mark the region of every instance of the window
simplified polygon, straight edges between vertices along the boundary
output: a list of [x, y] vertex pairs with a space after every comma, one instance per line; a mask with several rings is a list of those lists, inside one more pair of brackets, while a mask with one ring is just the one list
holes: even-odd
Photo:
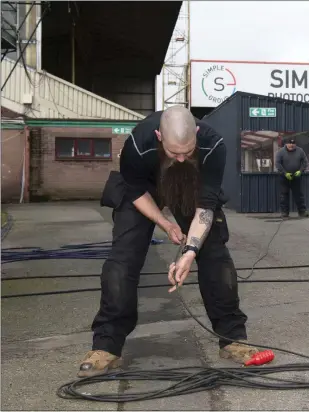
[[94, 141], [93, 139], [94, 156], [96, 157], [111, 158], [111, 141], [106, 139], [95, 139]]
[[252, 131], [248, 130], [241, 133], [241, 171], [247, 173], [271, 173], [274, 171], [275, 155], [278, 144], [278, 132], [262, 130], [258, 131]]
[[75, 138], [57, 137], [55, 143], [55, 154], [57, 160], [79, 159], [90, 160], [98, 160], [100, 159], [111, 160], [112, 157], [111, 152], [111, 139], [93, 138]]
[[87, 157], [91, 156], [92, 152], [91, 151], [91, 145], [92, 141], [89, 139], [80, 139], [76, 140], [76, 156], [81, 157], [87, 156]]
[[61, 138], [56, 138], [56, 157], [61, 158], [73, 158], [74, 156], [74, 139], [69, 138], [65, 139]]

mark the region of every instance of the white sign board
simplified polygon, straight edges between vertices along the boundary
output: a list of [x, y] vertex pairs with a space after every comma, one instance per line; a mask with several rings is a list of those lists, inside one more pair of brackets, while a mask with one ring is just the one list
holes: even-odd
[[256, 62], [193, 61], [191, 63], [191, 107], [216, 107], [237, 91], [245, 92], [309, 103], [309, 63], [278, 63]]

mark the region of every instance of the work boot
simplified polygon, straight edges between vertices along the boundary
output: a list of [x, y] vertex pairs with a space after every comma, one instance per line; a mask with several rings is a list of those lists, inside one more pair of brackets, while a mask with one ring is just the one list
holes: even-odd
[[306, 210], [302, 211], [301, 211], [297, 214], [299, 214], [299, 217], [304, 218], [309, 217], [309, 212]]
[[281, 214], [281, 218], [284, 219], [288, 219], [289, 218], [289, 214], [285, 212], [282, 212]]
[[80, 365], [80, 369], [78, 373], [78, 377], [89, 377], [98, 375], [106, 373], [109, 369], [113, 369], [119, 367], [121, 363], [121, 358], [102, 350], [98, 350], [94, 351], [90, 351], [88, 352]]
[[237, 363], [239, 363], [243, 364], [251, 358], [255, 353], [260, 352], [257, 348], [240, 343], [236, 342], [234, 342], [220, 349], [219, 354], [220, 357], [224, 359], [230, 359]]

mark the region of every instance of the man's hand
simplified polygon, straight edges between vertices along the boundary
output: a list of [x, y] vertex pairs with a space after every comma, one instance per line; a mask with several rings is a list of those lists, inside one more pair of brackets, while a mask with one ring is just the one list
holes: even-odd
[[292, 174], [293, 173], [286, 173], [285, 175], [286, 179], [291, 181], [293, 179]]
[[170, 293], [176, 290], [176, 282], [178, 285], [178, 287], [181, 286], [187, 277], [191, 269], [192, 264], [195, 258], [195, 253], [192, 251], [188, 251], [179, 259], [177, 263], [173, 262], [170, 266], [169, 269], [168, 278], [171, 284], [175, 286], [169, 289], [169, 293]]
[[301, 175], [301, 171], [299, 170], [298, 172], [297, 170], [294, 174], [295, 177], [300, 177]]
[[147, 192], [143, 195], [137, 199], [133, 202], [134, 206], [145, 216], [159, 226], [163, 230], [166, 232], [169, 238], [172, 242], [176, 244], [180, 244], [185, 238], [185, 236], [182, 232], [179, 226], [175, 223], [170, 222], [162, 213], [162, 211], [160, 210], [150, 194]]
[[181, 242], [185, 239], [185, 235], [183, 234], [181, 229], [178, 224], [174, 223], [168, 222], [164, 228], [170, 240], [175, 244], [181, 244]]

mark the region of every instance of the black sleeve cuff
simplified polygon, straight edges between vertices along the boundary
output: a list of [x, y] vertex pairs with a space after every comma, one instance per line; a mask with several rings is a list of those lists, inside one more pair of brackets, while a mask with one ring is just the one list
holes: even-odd
[[137, 188], [131, 187], [127, 185], [126, 192], [126, 197], [127, 197], [129, 201], [133, 202], [140, 198], [142, 196], [147, 192], [147, 190], [143, 188]]

